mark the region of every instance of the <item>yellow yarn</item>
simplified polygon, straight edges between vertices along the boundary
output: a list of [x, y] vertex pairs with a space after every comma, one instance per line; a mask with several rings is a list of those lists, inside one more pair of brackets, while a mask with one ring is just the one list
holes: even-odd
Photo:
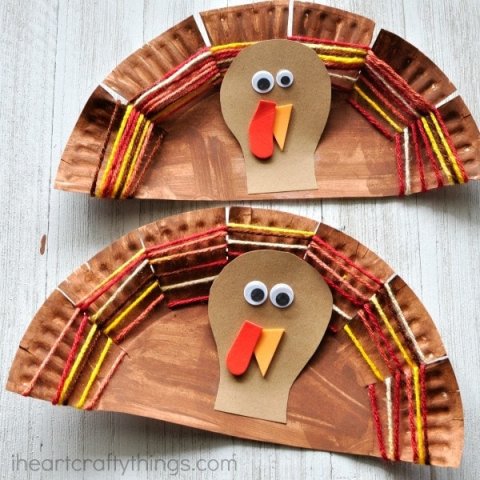
[[109, 350], [113, 342], [111, 338], [108, 338], [106, 343], [104, 347], [94, 368], [91, 373], [88, 381], [84, 389], [81, 397], [76, 404], [76, 408], [82, 408], [86, 400], [90, 390], [97, 376]]
[[447, 154], [455, 172], [456, 176], [460, 184], [465, 183], [462, 173], [460, 169], [456, 158], [452, 151], [438, 122], [434, 114], [430, 111], [430, 117], [435, 126], [437, 132], [447, 153]]
[[132, 180], [133, 172], [137, 163], [139, 159], [140, 153], [144, 145], [145, 139], [150, 133], [153, 128], [153, 124], [150, 121], [146, 120], [141, 136], [141, 137], [136, 150], [127, 175], [126, 180], [123, 185], [121, 197], [123, 198], [125, 193], [128, 189]]
[[[331, 45], [311, 43], [303, 43], [305, 46], [313, 49], [330, 50], [366, 56], [367, 55], [367, 51], [360, 48], [350, 47], [344, 47], [340, 45]], [[245, 48], [258, 42], [235, 42], [233, 43], [227, 43], [224, 45], [213, 45], [210, 49], [211, 53], [219, 52], [223, 50], [227, 50], [233, 48]], [[361, 57], [354, 58], [342, 57], [335, 55], [324, 55], [320, 54], [319, 56], [322, 60], [343, 63], [361, 63], [365, 61], [365, 59]]]
[[440, 150], [426, 119], [423, 117], [421, 117], [421, 120], [426, 133], [441, 167], [447, 178], [449, 185], [454, 183], [451, 173], [448, 168], [440, 151]]
[[352, 341], [372, 371], [376, 378], [382, 382], [385, 380], [383, 376], [378, 369], [375, 364], [364, 349], [360, 342], [348, 325], [345, 325], [344, 328], [345, 331]]
[[[324, 44], [317, 44], [305, 42], [301, 42], [306, 46], [313, 49], [317, 49], [339, 51], [361, 55], [366, 56], [367, 52], [366, 50], [353, 47], [349, 47]], [[214, 53], [220, 51], [230, 49], [242, 48], [258, 43], [254, 41], [252, 42], [237, 42], [221, 45], [210, 46], [210, 51]], [[359, 58], [354, 61], [350, 62], [345, 62], [348, 58], [337, 56], [331, 56], [325, 55], [330, 58], [327, 60], [336, 61], [342, 63], [356, 63], [365, 61], [363, 58]]]
[[375, 294], [371, 300], [376, 309], [386, 326], [390, 334], [403, 357], [412, 370], [415, 366], [408, 353], [405, 349], [395, 331], [391, 323], [386, 315], [384, 311], [381, 307]]
[[361, 57], [345, 57], [333, 55], [318, 54], [318, 56], [322, 61], [329, 62], [333, 62], [343, 64], [354, 64], [365, 63], [365, 58]]
[[310, 231], [298, 230], [285, 228], [273, 227], [254, 225], [242, 224], [232, 223], [228, 223], [227, 226], [229, 228], [243, 230], [254, 230], [270, 232], [274, 234], [289, 234], [301, 237], [310, 238], [316, 233]]
[[70, 385], [76, 374], [77, 370], [81, 363], [83, 358], [84, 357], [97, 330], [97, 324], [93, 324], [83, 345], [72, 367], [64, 384], [59, 400], [59, 404], [62, 404], [64, 401]]
[[391, 336], [406, 362], [413, 371], [414, 388], [416, 415], [416, 427], [418, 443], [419, 457], [419, 463], [424, 464], [426, 455], [423, 434], [423, 426], [421, 408], [421, 397], [419, 377], [419, 367], [414, 363], [402, 344], [386, 314], [380, 305], [375, 295], [372, 298], [372, 302], [387, 328]]
[[384, 119], [399, 133], [403, 132], [403, 130], [384, 110], [371, 98], [357, 85], [355, 85], [354, 88], [357, 93]]
[[211, 46], [210, 49], [211, 52], [215, 52], [228, 49], [242, 48], [256, 43], [258, 42], [235, 42], [233, 43]]
[[111, 196], [115, 198], [122, 183], [126, 167], [129, 162], [135, 141], [137, 137], [139, 131], [144, 122], [145, 118], [143, 114], [140, 114], [137, 119], [137, 120], [133, 134], [130, 140], [126, 151], [121, 161], [122, 162], [120, 168]]
[[98, 196], [102, 196], [106, 186], [108, 174], [111, 169], [115, 155], [122, 137], [129, 117], [133, 108], [133, 105], [128, 105], [123, 118], [119, 129], [113, 145], [107, 164], [103, 173], [102, 181], [98, 190]]
[[418, 366], [414, 366], [413, 370], [414, 390], [415, 396], [416, 418], [417, 441], [418, 447], [418, 459], [420, 464], [425, 464], [425, 459], [426, 455], [423, 434], [423, 425], [421, 409], [421, 400], [420, 398], [421, 394], [420, 389], [419, 374], [419, 370]]
[[118, 274], [125, 269], [125, 267], [134, 261], [143, 254], [145, 253], [145, 249], [143, 248], [140, 250], [124, 263], [115, 270], [107, 277], [99, 283], [95, 289], [96, 290], [100, 289], [102, 287]]
[[104, 329], [104, 333], [107, 334], [122, 322], [127, 315], [147, 297], [156, 287], [161, 288], [157, 281], [152, 282], [143, 292], [139, 297], [138, 297], [130, 304]]
[[360, 55], [366, 56], [368, 52], [366, 49], [362, 49], [353, 47], [349, 47], [325, 44], [305, 43], [301, 42], [306, 46], [313, 49], [320, 50], [325, 50], [338, 51]]

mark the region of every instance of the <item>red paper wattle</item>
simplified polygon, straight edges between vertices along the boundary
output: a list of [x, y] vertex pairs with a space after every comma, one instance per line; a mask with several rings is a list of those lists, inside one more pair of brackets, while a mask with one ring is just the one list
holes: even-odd
[[254, 352], [257, 343], [262, 333], [262, 328], [251, 322], [245, 321], [242, 326], [229, 351], [226, 358], [228, 370], [234, 375], [242, 375], [247, 370]]
[[260, 159], [268, 159], [273, 156], [274, 146], [273, 140], [274, 138], [273, 132], [276, 108], [276, 103], [271, 101], [260, 100], [249, 126], [249, 141], [250, 149], [254, 156]]

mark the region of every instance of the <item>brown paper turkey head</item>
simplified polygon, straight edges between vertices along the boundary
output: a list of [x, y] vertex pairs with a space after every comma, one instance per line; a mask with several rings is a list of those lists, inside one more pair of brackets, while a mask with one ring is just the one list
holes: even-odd
[[318, 272], [307, 263], [293, 254], [270, 250], [261, 250], [244, 254], [225, 267], [211, 287], [208, 309], [210, 323], [216, 343], [220, 365], [220, 380], [214, 409], [231, 413], [278, 422], [286, 422], [287, 403], [290, 387], [316, 350], [324, 334], [331, 316], [333, 301], [329, 287]]
[[224, 78], [220, 92], [221, 106], [224, 119], [241, 146], [246, 164], [248, 193], [261, 193], [317, 189], [315, 173], [314, 154], [328, 117], [331, 100], [331, 82], [325, 66], [313, 50], [297, 42], [286, 40], [270, 40], [257, 43], [243, 50], [232, 63]]

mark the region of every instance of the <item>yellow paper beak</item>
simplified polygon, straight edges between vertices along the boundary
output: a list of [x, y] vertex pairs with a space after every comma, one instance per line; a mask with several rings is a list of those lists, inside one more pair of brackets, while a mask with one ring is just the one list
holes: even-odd
[[291, 117], [293, 106], [292, 104], [288, 104], [276, 107], [276, 112], [273, 131], [274, 137], [281, 151], [283, 151], [287, 135], [289, 125]]
[[261, 372], [262, 376], [265, 377], [285, 330], [283, 329], [263, 329], [261, 336], [255, 348], [254, 353]]

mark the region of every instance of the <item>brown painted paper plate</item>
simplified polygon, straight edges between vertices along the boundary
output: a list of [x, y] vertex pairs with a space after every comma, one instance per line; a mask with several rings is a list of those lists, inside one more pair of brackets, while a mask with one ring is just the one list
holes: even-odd
[[[392, 460], [458, 467], [463, 450], [463, 413], [458, 385], [437, 329], [419, 299], [383, 260], [347, 235], [316, 221], [281, 212], [240, 207], [200, 210], [160, 220], [129, 233], [90, 259], [58, 286], [37, 313], [23, 337], [10, 372], [7, 389], [20, 394], [78, 408], [129, 413], [238, 437], [311, 449], [379, 457]], [[255, 252], [287, 255], [321, 277], [333, 296], [333, 312], [322, 342], [290, 388], [285, 421], [273, 421], [220, 411], [215, 405], [224, 358], [219, 358], [209, 322], [208, 306], [210, 286], [237, 263]], [[291, 345], [312, 335], [308, 324], [298, 330], [285, 333]], [[236, 296], [225, 289], [223, 311], [234, 316]], [[270, 282], [277, 283], [284, 276], [273, 263]], [[301, 307], [302, 297], [300, 277], [295, 302]], [[267, 384], [264, 400], [276, 401]], [[286, 351], [280, 347], [278, 358]]]
[[[445, 74], [420, 51], [395, 34], [382, 30], [372, 44], [374, 21], [352, 13], [316, 4], [295, 2], [289, 11], [288, 0], [277, 0], [200, 13], [198, 22], [190, 17], [149, 42], [118, 65], [95, 90], [85, 105], [63, 154], [56, 178], [55, 188], [111, 198], [128, 198], [218, 200], [350, 197], [373, 197], [405, 195], [478, 179], [480, 175], [479, 131], [467, 107]], [[332, 83], [332, 100], [329, 118], [322, 136], [311, 139], [306, 155], [312, 174], [310, 182], [282, 184], [275, 189], [271, 184], [249, 190], [249, 174], [255, 182], [262, 173], [247, 171], [242, 149], [222, 117], [219, 94], [223, 79], [233, 60], [253, 43], [271, 39], [287, 39], [314, 51], [327, 70]], [[266, 176], [289, 177], [285, 167], [299, 161], [289, 154], [289, 145], [313, 123], [309, 120], [290, 133], [285, 151], [275, 150], [274, 161], [261, 164]], [[241, 105], [253, 91], [249, 85], [227, 94]], [[292, 59], [292, 55], [271, 54], [272, 68], [281, 69]], [[260, 70], [263, 66], [251, 61], [241, 67]], [[305, 93], [300, 103], [308, 105], [313, 98]], [[266, 97], [276, 99], [277, 87]], [[293, 119], [301, 111], [294, 106]], [[248, 123], [252, 110], [243, 121]]]

